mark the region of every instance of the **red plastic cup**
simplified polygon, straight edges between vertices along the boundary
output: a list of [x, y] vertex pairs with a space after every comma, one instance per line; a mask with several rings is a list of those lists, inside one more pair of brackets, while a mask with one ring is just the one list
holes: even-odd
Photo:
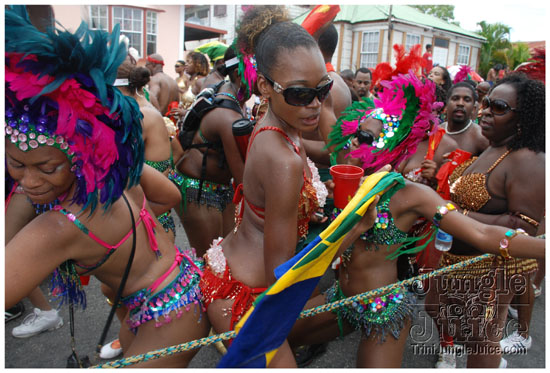
[[348, 203], [353, 197], [358, 189], [361, 178], [364, 174], [364, 170], [358, 166], [348, 165], [333, 165], [329, 170], [334, 182], [334, 206], [341, 209], [345, 208]]

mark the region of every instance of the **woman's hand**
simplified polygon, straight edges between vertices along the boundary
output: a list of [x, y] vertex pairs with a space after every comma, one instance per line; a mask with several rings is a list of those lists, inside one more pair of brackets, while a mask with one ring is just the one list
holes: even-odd
[[357, 223], [356, 227], [362, 232], [369, 230], [374, 224], [375, 220], [377, 216], [377, 211], [376, 206], [381, 196], [376, 195], [374, 199], [367, 209], [361, 220]]
[[176, 108], [172, 108], [169, 113], [169, 116], [175, 116], [183, 118], [185, 115], [187, 111], [187, 110], [184, 109], [179, 107], [174, 107]]

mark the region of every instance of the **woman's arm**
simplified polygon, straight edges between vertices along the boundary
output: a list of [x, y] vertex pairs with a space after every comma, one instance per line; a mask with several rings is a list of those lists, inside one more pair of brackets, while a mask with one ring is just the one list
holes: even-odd
[[178, 187], [174, 184], [163, 174], [152, 167], [144, 164], [142, 174], [140, 180], [140, 184], [144, 192], [150, 206], [156, 217], [168, 211], [179, 204], [181, 201], [181, 194], [178, 189]]
[[220, 138], [222, 142], [226, 160], [230, 171], [236, 185], [242, 183], [244, 168], [244, 161], [240, 154], [240, 152], [232, 131], [232, 124], [237, 120], [242, 118], [238, 113], [230, 109], [219, 108], [212, 111], [211, 115], [207, 115], [204, 120], [205, 121], [204, 126], [212, 126], [216, 132], [216, 136]]
[[[495, 225], [489, 225], [481, 223], [457, 211], [451, 211], [442, 217], [440, 227], [446, 232], [483, 252], [500, 255], [499, 244], [504, 237], [509, 228]], [[408, 183], [406, 187], [408, 196], [415, 196], [415, 198], [401, 198], [404, 209], [409, 209], [431, 221], [437, 211], [438, 207], [446, 205], [448, 202], [442, 199], [437, 193], [425, 186], [415, 183]], [[517, 235], [511, 242], [509, 249], [509, 255], [526, 258], [541, 258], [545, 256], [544, 252], [545, 240], [538, 239], [521, 235]]]
[[330, 165], [330, 154], [328, 150], [329, 149], [325, 149], [325, 145], [326, 145], [324, 141], [320, 141], [303, 139], [303, 143], [306, 150], [307, 155], [313, 162], [325, 165]]
[[[272, 146], [273, 150], [262, 154], [264, 167], [259, 170], [262, 185], [265, 192], [264, 250], [264, 258], [266, 282], [267, 287], [276, 281], [274, 269], [294, 256], [297, 243], [297, 229], [299, 196], [303, 183], [303, 172], [304, 164], [301, 158], [290, 149], [279, 146]], [[281, 142], [286, 141], [281, 138]]]
[[53, 272], [56, 267], [73, 256], [71, 254], [79, 244], [79, 239], [74, 233], [85, 236], [73, 226], [71, 222], [59, 213], [51, 211], [38, 216], [24, 227], [7, 243], [5, 251], [5, 308], [9, 308], [25, 297]]
[[[504, 198], [506, 202], [508, 210], [506, 213], [496, 215], [477, 212], [469, 212], [468, 216], [486, 224], [495, 225], [499, 225], [512, 228], [521, 228], [531, 235], [536, 234], [536, 227], [526, 221], [521, 219], [516, 213], [520, 213], [538, 222], [542, 218], [545, 202], [545, 190], [544, 157], [525, 150], [521, 150], [513, 153], [509, 156], [512, 163], [508, 163], [506, 173], [503, 177], [504, 181]], [[489, 189], [495, 189], [494, 184], [491, 184], [492, 179], [489, 179]], [[500, 180], [494, 180], [496, 184]]]
[[9, 203], [6, 207], [5, 218], [5, 242], [8, 243], [20, 230], [37, 216], [31, 202], [30, 202], [25, 194], [18, 193], [14, 193], [11, 198]]

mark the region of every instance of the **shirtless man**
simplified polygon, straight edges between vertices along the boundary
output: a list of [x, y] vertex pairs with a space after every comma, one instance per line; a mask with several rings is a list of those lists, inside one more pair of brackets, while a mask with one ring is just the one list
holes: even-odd
[[471, 120], [472, 114], [476, 109], [477, 94], [473, 86], [465, 82], [459, 82], [451, 87], [448, 93], [446, 106], [447, 116], [447, 122], [443, 123], [442, 127], [446, 129], [447, 134], [451, 136], [457, 143], [459, 148], [471, 152], [473, 157], [482, 153], [484, 149], [488, 147], [489, 141], [482, 135], [480, 127]]
[[[316, 143], [306, 141], [306, 151], [312, 160], [320, 164], [330, 165], [328, 150], [323, 150], [323, 148], [328, 141], [328, 136], [337, 119], [342, 113], [352, 102], [350, 89], [344, 80], [335, 70], [330, 62], [335, 51], [338, 40], [338, 34], [335, 26], [331, 23], [322, 33], [319, 37], [318, 44], [324, 58], [328, 74], [333, 81], [333, 86], [327, 99], [323, 102], [319, 124], [318, 136], [314, 138], [308, 136], [307, 139], [319, 141]], [[306, 132], [303, 137], [306, 138]]]
[[179, 92], [177, 84], [174, 79], [163, 72], [163, 66], [164, 64], [163, 57], [158, 54], [152, 54], [147, 57], [146, 64], [145, 66], [151, 71], [151, 78], [149, 84], [150, 99], [152, 104], [158, 109], [163, 116], [166, 115], [170, 102], [174, 101], [179, 102]]

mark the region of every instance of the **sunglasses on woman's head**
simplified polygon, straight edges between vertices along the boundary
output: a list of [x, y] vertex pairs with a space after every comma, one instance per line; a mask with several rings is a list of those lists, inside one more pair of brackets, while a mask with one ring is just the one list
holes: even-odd
[[491, 114], [498, 116], [504, 115], [510, 111], [516, 111], [516, 108], [512, 108], [506, 101], [499, 99], [490, 100], [486, 95], [482, 100], [481, 104], [483, 109], [490, 108]]
[[285, 89], [278, 83], [268, 77], [267, 75], [263, 74], [266, 79], [273, 87], [276, 93], [282, 93], [286, 103], [293, 106], [307, 106], [317, 97], [321, 103], [324, 101], [328, 95], [333, 84], [333, 80], [330, 78], [328, 82], [321, 86], [316, 88], [298, 87], [290, 87]]
[[364, 144], [371, 145], [375, 140], [375, 139], [372, 133], [362, 130], [359, 127], [355, 134], [355, 136], [357, 140], [360, 144]]

